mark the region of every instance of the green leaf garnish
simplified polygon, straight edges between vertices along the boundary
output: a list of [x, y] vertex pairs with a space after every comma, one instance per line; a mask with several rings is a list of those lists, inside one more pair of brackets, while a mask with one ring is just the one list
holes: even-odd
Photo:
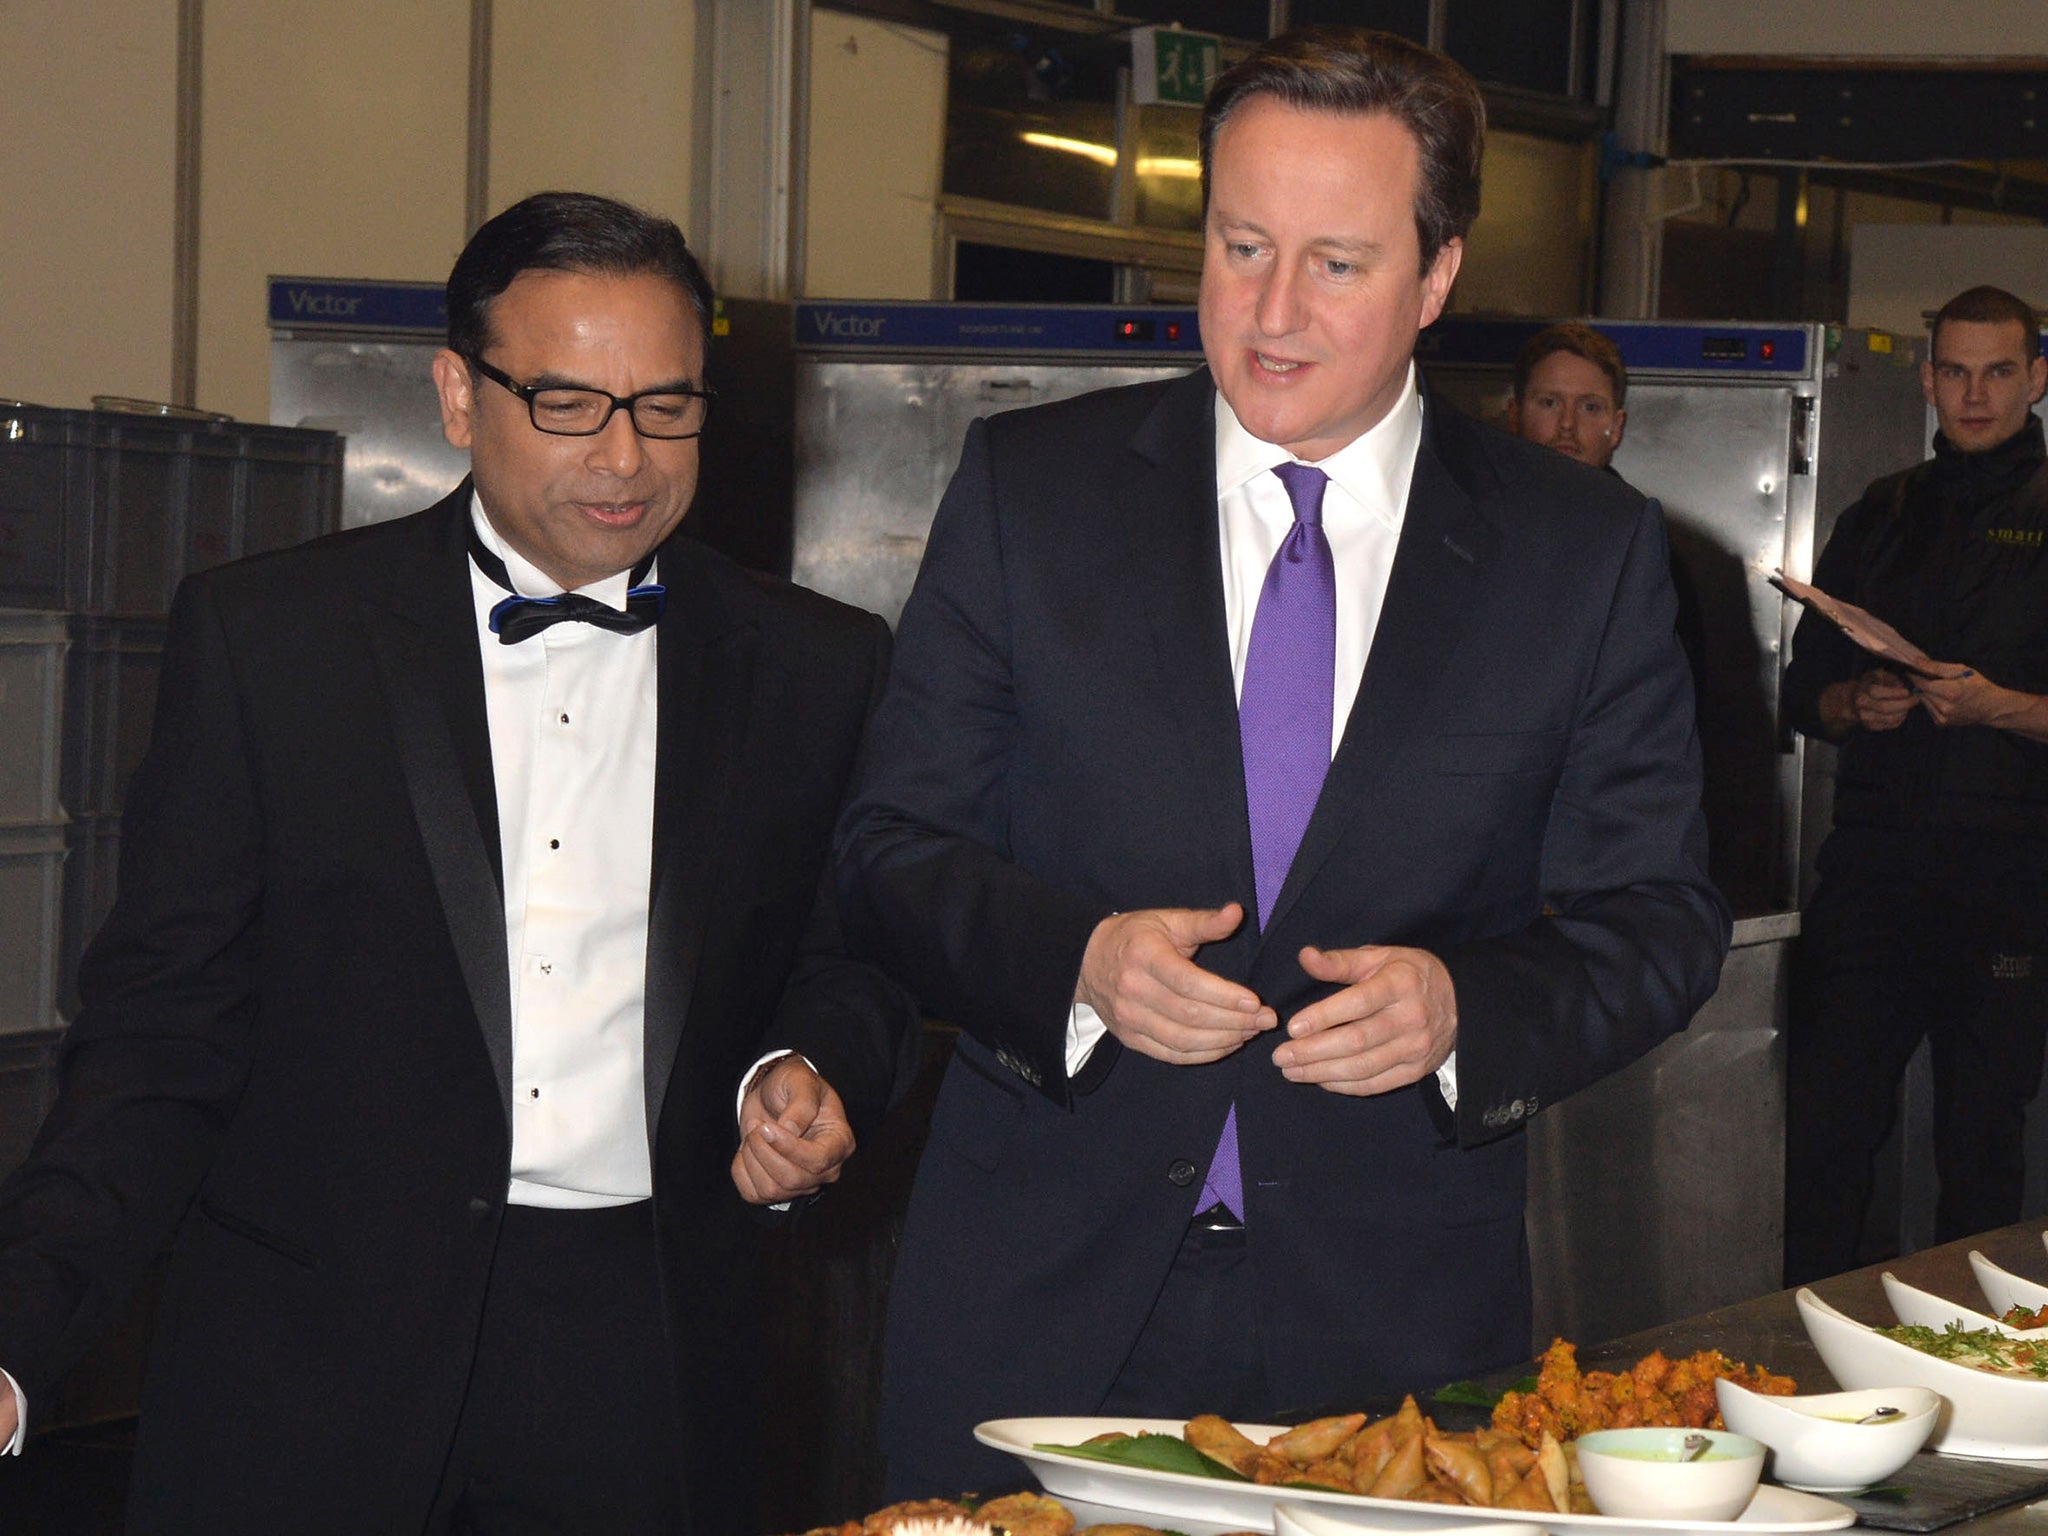
[[1212, 1460], [1177, 1436], [1153, 1433], [1146, 1433], [1114, 1440], [1076, 1445], [1037, 1444], [1034, 1449], [1101, 1461], [1122, 1466], [1241, 1482], [1251, 1481], [1232, 1469]]

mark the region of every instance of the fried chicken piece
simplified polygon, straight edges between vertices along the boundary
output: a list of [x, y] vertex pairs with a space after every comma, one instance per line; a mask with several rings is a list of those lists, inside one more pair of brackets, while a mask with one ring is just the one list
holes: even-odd
[[974, 1518], [1003, 1536], [1070, 1536], [1076, 1527], [1073, 1516], [1061, 1503], [1041, 1493], [1019, 1492], [988, 1501], [975, 1510]]
[[1265, 1450], [1240, 1432], [1228, 1421], [1215, 1414], [1203, 1414], [1189, 1421], [1184, 1428], [1184, 1439], [1201, 1454], [1249, 1478]]

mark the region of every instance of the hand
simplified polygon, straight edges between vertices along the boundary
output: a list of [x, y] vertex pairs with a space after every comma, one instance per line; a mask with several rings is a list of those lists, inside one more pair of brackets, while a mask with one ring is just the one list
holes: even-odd
[[854, 1151], [855, 1139], [840, 1097], [802, 1057], [788, 1054], [760, 1070], [744, 1095], [740, 1115], [741, 1143], [731, 1165], [732, 1178], [739, 1193], [750, 1203], [768, 1205], [804, 1197], [837, 1180], [842, 1166]]
[[1318, 1084], [1329, 1091], [1362, 1096], [1386, 1092], [1426, 1078], [1443, 1064], [1456, 1044], [1457, 1014], [1454, 986], [1444, 963], [1427, 951], [1405, 947], [1366, 946], [1340, 950], [1302, 949], [1299, 957], [1304, 970], [1317, 981], [1343, 984], [1341, 990], [1297, 1013], [1287, 1023], [1289, 1039], [1274, 1050], [1274, 1062], [1290, 1081]]
[[14, 1390], [6, 1379], [0, 1377], [0, 1447], [6, 1446], [13, 1437], [18, 1426], [17, 1403]]
[[1856, 728], [1872, 731], [1884, 731], [1897, 728], [1920, 701], [1914, 690], [1889, 669], [1875, 668], [1863, 672], [1857, 679], [1827, 685], [1820, 697], [1820, 711], [1829, 735], [1837, 741]]
[[1219, 909], [1150, 909], [1118, 914], [1100, 922], [1088, 940], [1074, 999], [1095, 1009], [1110, 1033], [1132, 1050], [1170, 1064], [1198, 1064], [1222, 1059], [1259, 1033], [1277, 1026], [1277, 1014], [1248, 989], [1198, 967], [1191, 958], [1202, 945], [1228, 937], [1244, 920], [1241, 905], [1233, 902]]
[[2010, 693], [1967, 667], [1946, 667], [1939, 676], [1914, 678], [1911, 690], [1935, 724], [1943, 727], [2002, 723]]

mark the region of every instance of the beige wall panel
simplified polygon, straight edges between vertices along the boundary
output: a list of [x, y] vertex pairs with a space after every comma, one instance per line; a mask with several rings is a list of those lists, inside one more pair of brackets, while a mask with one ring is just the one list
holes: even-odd
[[265, 281], [269, 274], [420, 280], [443, 279], [464, 237], [469, 6], [454, 0], [349, 0], [206, 0], [201, 167], [198, 405], [249, 419], [268, 419], [269, 369]]
[[175, 165], [176, 5], [116, 0], [0, 2], [0, 249], [0, 396], [59, 406], [85, 407], [95, 393], [167, 399], [171, 390], [172, 281]]
[[1924, 0], [1849, 0], [1831, 5], [1785, 5], [1782, 0], [1666, 0], [1666, 45], [1668, 52], [1810, 56], [1976, 57], [2048, 54], [2048, 7], [2039, 0], [1980, 0], [1931, 6]]
[[1924, 224], [1863, 224], [1852, 230], [1848, 323], [1917, 335], [1924, 326], [1923, 316], [1966, 288], [1983, 282], [2003, 287], [2038, 307], [2048, 307], [2048, 229], [2039, 225], [1971, 226]]
[[1548, 317], [1582, 312], [1593, 215], [1589, 146], [1497, 131], [1488, 135], [1483, 170], [1483, 210], [1470, 235], [1450, 307], [1460, 312], [1484, 312]]
[[944, 36], [903, 25], [872, 21], [821, 8], [813, 12], [806, 190], [804, 292], [806, 296], [922, 300], [938, 297], [932, 290], [936, 205], [942, 174], [947, 87], [947, 44]]
[[622, 198], [687, 224], [691, 186], [695, 5], [692, 0], [499, 0], [493, 11], [489, 205], [492, 213], [542, 189], [588, 191]]

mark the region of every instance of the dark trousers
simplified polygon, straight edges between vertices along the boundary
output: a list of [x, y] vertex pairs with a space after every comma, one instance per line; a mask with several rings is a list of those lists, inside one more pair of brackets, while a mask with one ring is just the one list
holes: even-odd
[[677, 1533], [687, 1529], [681, 1477], [681, 1432], [657, 1267], [652, 1203], [582, 1212], [508, 1206], [489, 1284], [476, 1358], [455, 1439], [427, 1528], [428, 1536], [623, 1536], [627, 1533]]
[[1857, 830], [1836, 832], [1821, 855], [1821, 882], [1802, 922], [1787, 1047], [1786, 1284], [1797, 1285], [1854, 1267], [1871, 1190], [1873, 1158], [1892, 1128], [1899, 1081], [1922, 1038], [1929, 1042], [1934, 1082], [1934, 1149], [1939, 1188], [1936, 1240], [1948, 1241], [2019, 1220], [2025, 1175], [2024, 1115], [2040, 1084], [2048, 1017], [2048, 853], [2039, 840], [1950, 833], [1909, 835]]

